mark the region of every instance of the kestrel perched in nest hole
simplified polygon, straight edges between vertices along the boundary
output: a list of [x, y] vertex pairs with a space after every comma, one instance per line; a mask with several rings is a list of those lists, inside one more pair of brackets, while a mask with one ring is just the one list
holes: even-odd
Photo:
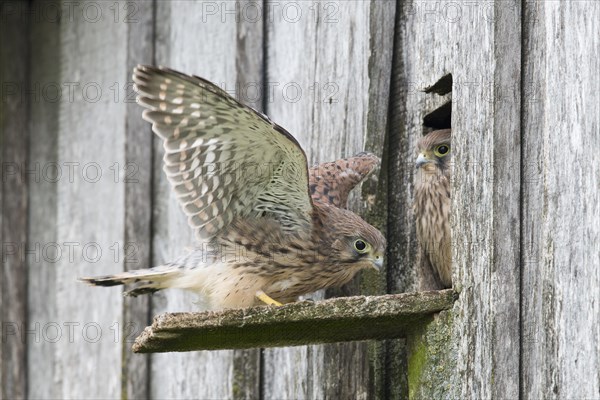
[[422, 259], [425, 264], [426, 272], [429, 276], [425, 277], [425, 281], [429, 281], [428, 288], [452, 288], [452, 270], [450, 218], [451, 197], [450, 184], [451, 172], [450, 168], [451, 158], [451, 129], [432, 131], [418, 141], [417, 145], [418, 155], [416, 162], [415, 197], [414, 207], [417, 235], [422, 251]]
[[110, 276], [82, 278], [84, 282], [97, 286], [136, 285], [126, 294], [135, 296], [169, 288], [187, 289], [200, 293], [210, 309], [244, 307], [266, 303], [275, 305], [295, 301], [299, 296], [325, 288], [346, 284], [362, 269], [382, 267], [386, 241], [379, 231], [346, 208], [348, 193], [380, 163], [373, 154], [361, 153], [349, 158], [318, 165], [308, 170], [306, 155], [294, 137], [267, 117], [240, 103], [220, 88], [204, 79], [161, 67], [139, 66], [134, 71], [133, 79], [138, 93], [137, 102], [146, 108], [142, 118], [152, 123], [153, 131], [165, 142], [164, 170], [198, 240], [197, 248], [173, 261], [154, 268], [132, 271]]

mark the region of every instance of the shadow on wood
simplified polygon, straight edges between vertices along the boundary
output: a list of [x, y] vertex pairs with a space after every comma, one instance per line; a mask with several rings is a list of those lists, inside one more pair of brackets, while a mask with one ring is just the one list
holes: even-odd
[[244, 309], [234, 309], [211, 312], [162, 314], [156, 317], [151, 325], [134, 342], [133, 351], [139, 353], [208, 350], [288, 346], [361, 340], [404, 337], [416, 327], [430, 318], [432, 314], [452, 307], [457, 295], [452, 289], [448, 290], [377, 296], [363, 296], [336, 298], [317, 302], [304, 301], [277, 307], [256, 307]]

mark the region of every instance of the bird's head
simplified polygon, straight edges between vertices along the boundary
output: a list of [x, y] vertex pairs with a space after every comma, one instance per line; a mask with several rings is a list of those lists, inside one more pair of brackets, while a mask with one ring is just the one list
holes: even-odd
[[323, 221], [332, 226], [331, 232], [335, 232], [335, 237], [328, 240], [332, 258], [335, 259], [337, 264], [344, 264], [350, 267], [360, 269], [373, 268], [380, 271], [383, 265], [386, 244], [386, 240], [382, 233], [374, 227], [369, 224], [357, 215], [350, 211], [332, 206], [327, 206], [327, 221]]
[[441, 172], [445, 174], [449, 173], [451, 157], [451, 129], [445, 129], [431, 132], [419, 140], [417, 145], [418, 153], [416, 161], [416, 167], [425, 172], [432, 173]]

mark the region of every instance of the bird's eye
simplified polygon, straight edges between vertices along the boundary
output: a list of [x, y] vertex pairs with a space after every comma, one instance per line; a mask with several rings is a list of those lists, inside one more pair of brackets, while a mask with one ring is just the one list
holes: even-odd
[[360, 239], [359, 239], [354, 242], [354, 246], [355, 250], [359, 253], [364, 253], [368, 252], [369, 248], [369, 245], [364, 241]]
[[442, 157], [446, 155], [450, 152], [450, 147], [447, 145], [439, 145], [434, 151], [435, 155], [439, 157]]

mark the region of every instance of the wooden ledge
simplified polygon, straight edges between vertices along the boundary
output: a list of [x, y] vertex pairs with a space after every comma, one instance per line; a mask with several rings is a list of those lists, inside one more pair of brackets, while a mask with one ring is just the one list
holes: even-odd
[[145, 329], [133, 344], [133, 352], [140, 353], [228, 349], [288, 346], [361, 340], [404, 337], [415, 327], [434, 313], [451, 308], [458, 295], [452, 289], [448, 290], [377, 296], [362, 296], [335, 298], [317, 302], [304, 301], [289, 304], [279, 307], [266, 306], [210, 312], [161, 314], [154, 318], [153, 324]]

